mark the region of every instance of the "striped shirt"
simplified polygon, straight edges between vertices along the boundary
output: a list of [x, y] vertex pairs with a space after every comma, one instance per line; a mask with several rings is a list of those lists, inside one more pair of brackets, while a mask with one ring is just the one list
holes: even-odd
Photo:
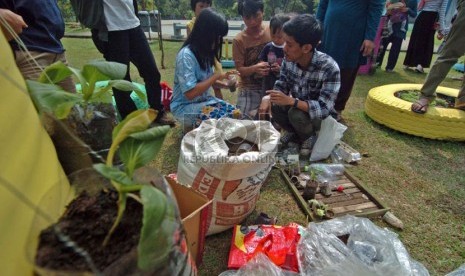
[[296, 63], [284, 60], [281, 69], [279, 78], [275, 84], [274, 89], [282, 92], [293, 97], [308, 103], [309, 108], [308, 112], [311, 119], [325, 119], [328, 115], [336, 116], [336, 112], [334, 108], [334, 104], [340, 87], [340, 71], [338, 65], [329, 55], [315, 50], [310, 65], [306, 70], [302, 70]]

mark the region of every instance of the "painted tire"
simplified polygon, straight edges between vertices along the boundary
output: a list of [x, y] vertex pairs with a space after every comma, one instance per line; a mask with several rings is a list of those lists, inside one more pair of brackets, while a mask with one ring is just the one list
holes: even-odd
[[[417, 136], [433, 139], [444, 140], [448, 140], [465, 141], [465, 111], [451, 108], [440, 108], [430, 106], [425, 114], [418, 114], [411, 111], [411, 103], [396, 97], [393, 93], [403, 90], [421, 90], [421, 84], [392, 84], [373, 88], [369, 92], [365, 104], [365, 111], [367, 115], [375, 121], [386, 126], [399, 131]], [[438, 87], [437, 93], [454, 97], [458, 96], [458, 90], [444, 87]]]

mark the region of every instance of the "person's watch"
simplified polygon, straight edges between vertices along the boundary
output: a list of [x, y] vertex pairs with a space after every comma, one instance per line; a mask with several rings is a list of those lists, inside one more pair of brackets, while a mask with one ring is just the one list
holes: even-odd
[[299, 100], [296, 98], [293, 105], [294, 108], [297, 108], [298, 102]]

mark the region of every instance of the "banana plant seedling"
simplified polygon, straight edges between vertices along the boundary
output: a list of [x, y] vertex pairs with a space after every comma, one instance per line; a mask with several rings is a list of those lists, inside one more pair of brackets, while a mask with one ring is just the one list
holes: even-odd
[[[60, 61], [56, 62], [45, 68], [37, 81], [31, 80], [26, 80], [28, 90], [37, 109], [41, 112], [49, 112], [55, 115], [59, 119], [63, 119], [67, 117], [73, 106], [78, 104], [85, 105], [92, 103], [112, 103], [112, 87], [116, 88], [122, 91], [135, 92], [139, 98], [145, 101], [145, 94], [135, 85], [131, 82], [122, 79], [126, 76], [127, 66], [123, 64], [101, 60], [93, 60], [83, 66], [82, 70], [67, 66]], [[70, 76], [74, 76], [81, 88], [79, 93], [70, 93], [56, 84]], [[97, 82], [109, 80], [105, 86], [101, 87], [97, 86]]]
[[[135, 199], [143, 205], [143, 225], [141, 231], [141, 235], [138, 246], [138, 267], [146, 270], [159, 266], [168, 256], [170, 249], [167, 242], [175, 230], [175, 226], [170, 221], [175, 221], [175, 209], [168, 201], [166, 195], [154, 186], [138, 182], [135, 178], [136, 169], [145, 166], [148, 162], [152, 161], [161, 148], [165, 136], [169, 130], [170, 126], [161, 126], [148, 128], [157, 115], [157, 111], [149, 109], [135, 111], [130, 114], [114, 128], [112, 135], [113, 141], [105, 164], [94, 164], [94, 168], [102, 175], [110, 180], [113, 186], [118, 193], [118, 209], [116, 219], [104, 241], [104, 245], [111, 241], [111, 236], [121, 220], [125, 210], [128, 197]], [[113, 166], [113, 160], [117, 150], [123, 166]]]

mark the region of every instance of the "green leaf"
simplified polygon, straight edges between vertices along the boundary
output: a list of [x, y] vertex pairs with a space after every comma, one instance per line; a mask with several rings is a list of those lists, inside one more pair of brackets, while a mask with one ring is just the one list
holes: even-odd
[[111, 167], [107, 166], [104, 164], [98, 163], [100, 164], [94, 164], [93, 166], [95, 170], [105, 177], [118, 183], [118, 184], [127, 185], [131, 185], [135, 184], [132, 180], [132, 179], [128, 177], [129, 176], [115, 167]]
[[144, 92], [135, 84], [131, 82], [124, 80], [113, 80], [109, 82], [109, 85], [122, 91], [126, 91], [130, 92], [134, 91], [141, 100], [146, 101], [146, 96]]
[[108, 103], [112, 103], [112, 94], [111, 87], [112, 86], [108, 85], [107, 86], [100, 88], [93, 93], [93, 95], [89, 101], [90, 102]]
[[116, 218], [112, 226], [104, 239], [103, 244], [103, 246], [106, 246], [115, 230], [118, 226], [122, 219], [127, 203], [127, 193], [121, 192], [119, 190], [118, 195], [118, 200], [117, 205], [118, 203], [118, 209]]
[[81, 86], [81, 93], [83, 96], [83, 100], [86, 101], [92, 96], [93, 91], [91, 90], [90, 89], [88, 84], [81, 70], [75, 68], [69, 67], [70, 71], [71, 70], [78, 80]]
[[130, 114], [114, 128], [112, 135], [113, 141], [108, 154], [107, 159], [107, 165], [111, 165], [113, 160], [114, 155], [117, 149], [122, 142], [131, 134], [145, 130], [155, 118], [158, 112], [152, 109], [146, 110], [136, 110]]
[[119, 154], [120, 158], [125, 165], [125, 169], [128, 175], [132, 176], [134, 171], [138, 168], [144, 166], [155, 158], [162, 146], [164, 139], [170, 128], [169, 126], [160, 126], [152, 128], [143, 131], [130, 134], [128, 138], [121, 143], [119, 149]]
[[139, 140], [132, 138], [128, 138], [120, 144], [119, 153], [120, 158], [125, 165], [125, 169], [128, 175], [132, 176], [135, 170], [145, 165], [154, 159], [160, 150], [163, 143], [165, 137], [163, 136], [150, 140]]
[[46, 67], [39, 77], [37, 82], [46, 83], [51, 83], [55, 84], [59, 82], [72, 75], [73, 73], [69, 68], [69, 67], [62, 62], [58, 61]]
[[140, 132], [134, 133], [130, 135], [131, 137], [140, 140], [151, 140], [155, 139], [159, 137], [165, 137], [168, 132], [169, 132], [170, 128], [171, 127], [166, 125], [164, 126], [157, 126]]
[[78, 94], [70, 93], [65, 91], [60, 87], [56, 85], [47, 83], [42, 83], [35, 81], [30, 80], [26, 80], [27, 87], [33, 101], [35, 105], [39, 112], [50, 112], [54, 114], [58, 119], [64, 119], [69, 113], [72, 107], [76, 104], [82, 101], [82, 96]]
[[138, 267], [144, 271], [156, 269], [164, 265], [172, 249], [176, 227], [175, 213], [172, 204], [168, 202], [166, 196], [160, 191], [154, 187], [150, 186], [144, 186], [141, 191], [141, 197], [143, 205], [143, 225], [141, 231], [141, 235], [138, 246]]
[[97, 81], [112, 79], [123, 79], [126, 75], [127, 69], [127, 65], [115, 62], [110, 62], [102, 60], [93, 60], [86, 64], [83, 68], [83, 74], [89, 81], [92, 77]]

